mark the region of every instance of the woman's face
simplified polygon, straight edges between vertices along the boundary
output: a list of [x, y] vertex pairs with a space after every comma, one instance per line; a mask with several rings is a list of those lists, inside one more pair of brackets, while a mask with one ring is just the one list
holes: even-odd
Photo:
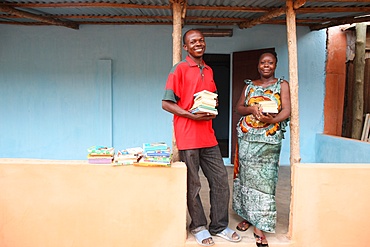
[[275, 56], [269, 53], [264, 53], [266, 54], [262, 54], [259, 61], [258, 70], [261, 76], [265, 78], [273, 77], [275, 72], [276, 66], [276, 60]]

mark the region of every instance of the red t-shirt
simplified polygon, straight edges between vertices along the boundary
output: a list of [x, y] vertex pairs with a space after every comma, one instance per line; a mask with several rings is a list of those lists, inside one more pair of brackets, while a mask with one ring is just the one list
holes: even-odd
[[[166, 91], [163, 100], [169, 100], [175, 102], [183, 109], [188, 110], [192, 107], [195, 93], [205, 90], [212, 92], [216, 92], [217, 90], [213, 77], [213, 71], [205, 62], [203, 67], [199, 67], [188, 55], [185, 59], [174, 66], [168, 76], [165, 89]], [[212, 126], [212, 120], [202, 121], [197, 121], [175, 115], [174, 116], [174, 129], [177, 146], [179, 150], [183, 150], [200, 148], [211, 147], [218, 144]]]

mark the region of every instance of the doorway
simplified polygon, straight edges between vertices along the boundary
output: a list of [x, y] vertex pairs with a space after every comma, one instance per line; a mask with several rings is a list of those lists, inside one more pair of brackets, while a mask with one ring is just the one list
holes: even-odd
[[235, 108], [245, 84], [244, 80], [249, 79], [254, 80], [259, 78], [259, 74], [257, 69], [259, 57], [265, 52], [272, 52], [276, 50], [273, 48], [267, 48], [263, 49], [256, 50], [235, 52], [233, 53], [232, 76], [232, 111], [231, 150], [231, 163], [233, 163], [235, 156], [235, 149], [237, 140], [236, 129], [235, 127], [241, 116], [235, 112]]
[[[274, 47], [273, 48], [262, 49], [247, 51], [233, 52], [232, 65], [231, 64], [231, 54], [204, 54], [203, 58], [207, 65], [208, 65], [213, 69], [215, 82], [218, 90], [218, 97], [219, 103], [218, 110], [219, 114], [213, 121], [213, 127], [220, 147], [221, 153], [223, 158], [230, 158], [230, 163], [233, 164], [235, 153], [235, 145], [237, 140], [235, 127], [240, 117], [235, 111], [235, 107], [245, 84], [244, 79], [257, 79], [259, 76], [257, 68], [259, 58], [262, 53], [269, 51], [275, 51]], [[232, 119], [230, 127], [230, 103], [232, 112], [231, 117]], [[230, 82], [231, 65], [232, 67], [232, 82]], [[230, 131], [231, 133], [231, 143], [230, 140]], [[229, 93], [231, 89], [233, 93]]]
[[217, 108], [218, 110], [218, 115], [213, 121], [213, 126], [215, 133], [221, 152], [223, 158], [229, 158], [229, 132], [230, 126], [229, 122], [230, 110], [229, 104], [230, 100], [230, 54], [204, 54], [203, 58], [206, 64], [212, 68], [214, 75], [214, 79], [217, 87], [218, 93], [218, 100], [219, 104]]

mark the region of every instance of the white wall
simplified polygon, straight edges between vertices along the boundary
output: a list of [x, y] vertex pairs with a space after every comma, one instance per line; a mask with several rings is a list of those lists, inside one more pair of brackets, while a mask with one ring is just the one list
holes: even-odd
[[[172, 135], [172, 116], [161, 109], [161, 100], [166, 79], [172, 65], [172, 26], [81, 26], [80, 30], [73, 30], [62, 27], [46, 26], [39, 27], [0, 25], [0, 113], [2, 117], [0, 123], [0, 157], [63, 159], [86, 159], [86, 149], [93, 145], [111, 145], [118, 149], [136, 146], [140, 146], [145, 142], [164, 141], [171, 145]], [[325, 31], [310, 32], [307, 27], [298, 27], [298, 48], [301, 148], [302, 162], [314, 162], [314, 151], [315, 134], [323, 131], [323, 107], [325, 72]], [[286, 36], [286, 26], [261, 25], [248, 29], [239, 29], [234, 26], [234, 36], [230, 38], [207, 38], [207, 53], [221, 53], [230, 54], [237, 51], [275, 47], [279, 57], [278, 68], [275, 76], [284, 76], [289, 81]], [[281, 165], [289, 165], [289, 130], [283, 145]]]

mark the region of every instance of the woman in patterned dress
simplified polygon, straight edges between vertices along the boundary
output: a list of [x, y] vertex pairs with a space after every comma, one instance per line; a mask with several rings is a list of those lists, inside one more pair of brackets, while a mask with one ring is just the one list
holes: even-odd
[[[260, 74], [260, 78], [254, 81], [246, 80], [246, 84], [239, 99], [236, 109], [237, 113], [243, 115], [237, 125], [238, 139], [234, 171], [233, 204], [233, 208], [238, 215], [244, 219], [243, 221], [238, 224], [237, 229], [241, 231], [247, 230], [250, 225], [254, 225], [254, 235], [257, 246], [269, 246], [264, 232], [274, 233], [276, 226], [276, 214], [275, 191], [278, 178], [279, 160], [281, 148], [281, 144], [289, 118], [291, 109], [290, 102], [290, 91], [288, 82], [283, 79], [275, 78], [275, 71], [277, 63], [277, 58], [276, 53], [267, 52], [261, 55], [259, 59], [258, 70]], [[277, 111], [263, 109], [261, 101], [268, 101], [268, 103], [276, 106]]]

